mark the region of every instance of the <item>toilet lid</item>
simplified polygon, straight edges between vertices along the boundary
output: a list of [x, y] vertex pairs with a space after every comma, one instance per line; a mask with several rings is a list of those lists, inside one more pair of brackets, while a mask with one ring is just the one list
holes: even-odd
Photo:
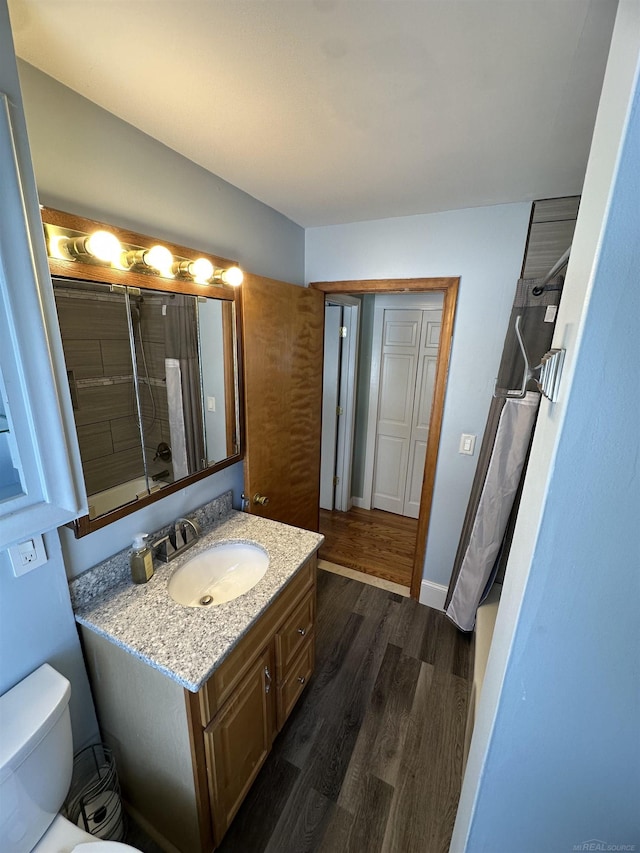
[[79, 844], [74, 847], [72, 853], [125, 853], [125, 851], [134, 851], [134, 853], [141, 853], [137, 849], [123, 843], [119, 842], [104, 841], [100, 841], [84, 842]]

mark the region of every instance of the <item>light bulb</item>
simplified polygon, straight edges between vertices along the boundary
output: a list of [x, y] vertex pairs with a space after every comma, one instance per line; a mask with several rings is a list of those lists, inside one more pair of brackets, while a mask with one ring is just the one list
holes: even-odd
[[207, 284], [214, 274], [214, 268], [212, 264], [208, 259], [201, 257], [194, 261], [189, 263], [189, 272], [197, 283]]
[[243, 280], [243, 274], [241, 268], [234, 266], [223, 271], [220, 277], [224, 283], [235, 287], [241, 285]]
[[85, 240], [84, 246], [86, 251], [92, 256], [99, 260], [106, 262], [114, 262], [118, 260], [122, 251], [120, 241], [110, 232], [100, 230], [93, 233]]
[[48, 253], [50, 257], [65, 260], [69, 260], [70, 254], [65, 250], [68, 241], [67, 237], [60, 235], [51, 235], [48, 239], [48, 246], [49, 248]]
[[173, 277], [172, 267], [173, 263], [173, 257], [171, 253], [166, 247], [160, 245], [156, 245], [144, 252], [144, 263], [149, 266], [157, 270], [165, 277]]

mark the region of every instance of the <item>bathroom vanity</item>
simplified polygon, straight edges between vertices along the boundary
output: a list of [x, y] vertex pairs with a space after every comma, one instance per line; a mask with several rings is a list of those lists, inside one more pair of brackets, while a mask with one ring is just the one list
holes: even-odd
[[[71, 590], [103, 737], [114, 752], [125, 799], [142, 825], [166, 848], [188, 852], [213, 850], [220, 842], [269, 753], [274, 740], [301, 695], [313, 671], [315, 632], [316, 552], [322, 541], [321, 535], [229, 509], [230, 494], [223, 503], [214, 502], [196, 513], [204, 533], [192, 550], [168, 565], [159, 567], [149, 583], [135, 587], [128, 578], [128, 550], [73, 580]], [[269, 569], [256, 587], [233, 601], [211, 607], [185, 607], [174, 602], [167, 589], [169, 579], [182, 564], [217, 541], [255, 542], [269, 553]]]

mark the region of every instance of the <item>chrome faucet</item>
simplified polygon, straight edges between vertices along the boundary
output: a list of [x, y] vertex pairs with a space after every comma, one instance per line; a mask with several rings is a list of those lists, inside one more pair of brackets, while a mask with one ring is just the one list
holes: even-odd
[[196, 543], [200, 536], [200, 531], [198, 526], [195, 521], [185, 517], [180, 517], [174, 522], [171, 530], [163, 536], [150, 544], [154, 554], [158, 559], [166, 563], [170, 562]]

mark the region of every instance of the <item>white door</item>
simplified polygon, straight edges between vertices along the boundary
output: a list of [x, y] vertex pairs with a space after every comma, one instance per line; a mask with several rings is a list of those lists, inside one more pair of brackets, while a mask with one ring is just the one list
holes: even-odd
[[408, 468], [404, 500], [403, 515], [418, 519], [424, 471], [430, 416], [433, 401], [442, 311], [438, 310], [423, 312], [414, 407], [410, 440]]
[[373, 472], [372, 507], [416, 518], [419, 514], [419, 504], [424, 468], [429, 421], [433, 395], [441, 318], [441, 310], [385, 309], [382, 320], [382, 341], [378, 393], [378, 405]]
[[320, 492], [320, 508], [333, 511], [334, 503], [337, 435], [338, 417], [340, 357], [342, 310], [341, 306], [325, 305], [325, 312], [322, 414]]

